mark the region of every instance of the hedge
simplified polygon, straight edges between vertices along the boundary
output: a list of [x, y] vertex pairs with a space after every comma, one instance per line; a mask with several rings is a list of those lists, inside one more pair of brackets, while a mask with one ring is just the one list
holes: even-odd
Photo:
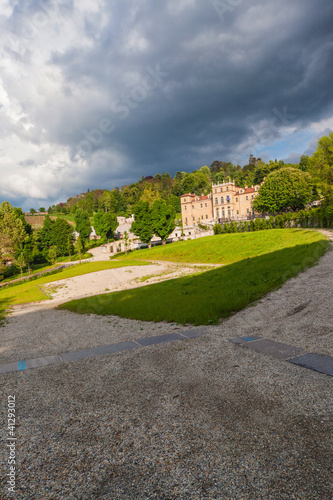
[[291, 212], [268, 217], [264, 219], [258, 218], [254, 220], [237, 222], [237, 221], [226, 222], [221, 225], [217, 223], [213, 226], [214, 234], [241, 232], [264, 230], [278, 228], [288, 228], [292, 227], [309, 228], [327, 228], [333, 226], [333, 205], [322, 206], [305, 210], [301, 210], [297, 212]]

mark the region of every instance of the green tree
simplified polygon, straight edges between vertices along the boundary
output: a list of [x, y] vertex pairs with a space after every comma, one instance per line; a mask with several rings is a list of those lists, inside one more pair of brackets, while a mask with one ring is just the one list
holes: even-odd
[[126, 255], [128, 252], [128, 245], [130, 244], [131, 240], [129, 238], [129, 234], [125, 231], [123, 236], [124, 244], [125, 242]]
[[113, 213], [111, 211], [107, 212], [102, 212], [104, 211], [100, 210], [94, 215], [94, 227], [96, 234], [108, 239], [112, 238], [116, 229], [118, 225], [117, 216]]
[[54, 245], [53, 245], [49, 248], [48, 253], [48, 259], [50, 263], [54, 265], [56, 261], [57, 257], [57, 247]]
[[265, 212], [273, 213], [283, 211], [293, 211], [301, 209], [311, 200], [311, 179], [309, 174], [297, 169], [288, 167], [284, 167], [268, 175], [264, 183], [259, 189], [258, 195], [254, 200], [253, 205], [255, 210], [260, 213]]
[[162, 239], [162, 244], [166, 243], [165, 241], [170, 234], [175, 228], [175, 221], [176, 213], [174, 207], [161, 200], [156, 200], [153, 205], [152, 210], [152, 215], [153, 229], [154, 233]]
[[75, 246], [75, 250], [78, 254], [79, 256], [79, 261], [81, 264], [81, 257], [84, 250], [84, 247], [83, 242], [81, 236], [79, 236], [76, 242]]
[[313, 176], [325, 199], [326, 204], [333, 204], [333, 131], [330, 134], [319, 139], [316, 152], [309, 158], [310, 171]]
[[0, 208], [0, 272], [2, 275], [6, 261], [13, 261], [15, 264], [16, 258], [22, 260], [22, 255], [24, 244], [28, 241], [29, 237], [25, 229], [25, 225], [22, 220], [20, 215], [20, 211], [15, 210], [10, 203], [5, 201], [1, 203]]
[[51, 224], [51, 243], [57, 247], [57, 254], [60, 256], [68, 254], [68, 240], [73, 241], [73, 228], [65, 219], [58, 218]]
[[149, 248], [151, 247], [151, 239], [154, 233], [154, 229], [151, 210], [148, 201], [142, 201], [134, 206], [133, 212], [134, 212], [135, 221], [132, 223], [131, 230], [134, 234], [140, 237], [140, 239], [143, 243], [147, 243]]
[[91, 233], [91, 228], [89, 216], [86, 210], [78, 209], [75, 214], [75, 218], [76, 230], [80, 235], [82, 240], [82, 242], [86, 241], [89, 237]]

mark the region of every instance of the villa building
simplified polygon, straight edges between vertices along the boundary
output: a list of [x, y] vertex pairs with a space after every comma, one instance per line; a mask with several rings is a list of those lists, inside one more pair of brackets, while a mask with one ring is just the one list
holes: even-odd
[[255, 186], [242, 188], [235, 185], [234, 181], [212, 184], [212, 192], [206, 196], [199, 196], [188, 193], [181, 196], [181, 210], [183, 226], [191, 226], [198, 223], [204, 224], [211, 223], [221, 220], [239, 220], [251, 218], [255, 216], [253, 208], [253, 201], [258, 192], [260, 186]]

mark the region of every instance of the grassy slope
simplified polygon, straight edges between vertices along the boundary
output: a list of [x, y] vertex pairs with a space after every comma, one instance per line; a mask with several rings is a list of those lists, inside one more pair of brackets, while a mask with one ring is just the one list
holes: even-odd
[[105, 261], [85, 263], [70, 267], [61, 272], [54, 275], [39, 278], [33, 281], [16, 285], [7, 289], [0, 290], [0, 311], [15, 304], [20, 304], [35, 301], [45, 300], [48, 298], [41, 289], [42, 285], [63, 279], [103, 270], [135, 265], [145, 265], [146, 263], [138, 261], [132, 259], [125, 262], [119, 261]]
[[[278, 230], [244, 234], [225, 235], [189, 241], [192, 251], [183, 253], [183, 242], [173, 248], [158, 248], [156, 259], [167, 258], [177, 260], [202, 262], [202, 255], [206, 262], [220, 262], [224, 259], [235, 260], [231, 264], [197, 275], [172, 280], [150, 286], [72, 301], [59, 307], [80, 313], [111, 314], [134, 319], [153, 321], [172, 321], [180, 323], [205, 324], [217, 324], [220, 318], [226, 317], [258, 299], [316, 261], [327, 249], [328, 243], [325, 237], [317, 232], [309, 231]], [[205, 253], [208, 249], [207, 244], [213, 260], [208, 260]], [[239, 259], [251, 252], [251, 257]], [[271, 246], [269, 244], [271, 234]], [[253, 255], [256, 251], [259, 255]]]
[[173, 243], [168, 245], [155, 247], [149, 250], [140, 250], [123, 257], [123, 259], [131, 258], [135, 255], [135, 259], [160, 260], [194, 263], [218, 263], [225, 264], [235, 262], [247, 258], [257, 256], [305, 242], [311, 243], [321, 238], [316, 231], [307, 231], [295, 229], [275, 229], [273, 230], [243, 233], [236, 233], [217, 235], [205, 237], [199, 239]]

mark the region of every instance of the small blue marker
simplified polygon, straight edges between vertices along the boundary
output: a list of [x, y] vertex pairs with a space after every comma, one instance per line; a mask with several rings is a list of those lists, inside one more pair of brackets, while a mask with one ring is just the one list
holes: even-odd
[[19, 361], [18, 364], [18, 371], [21, 371], [26, 369], [26, 362], [25, 360], [23, 361]]

